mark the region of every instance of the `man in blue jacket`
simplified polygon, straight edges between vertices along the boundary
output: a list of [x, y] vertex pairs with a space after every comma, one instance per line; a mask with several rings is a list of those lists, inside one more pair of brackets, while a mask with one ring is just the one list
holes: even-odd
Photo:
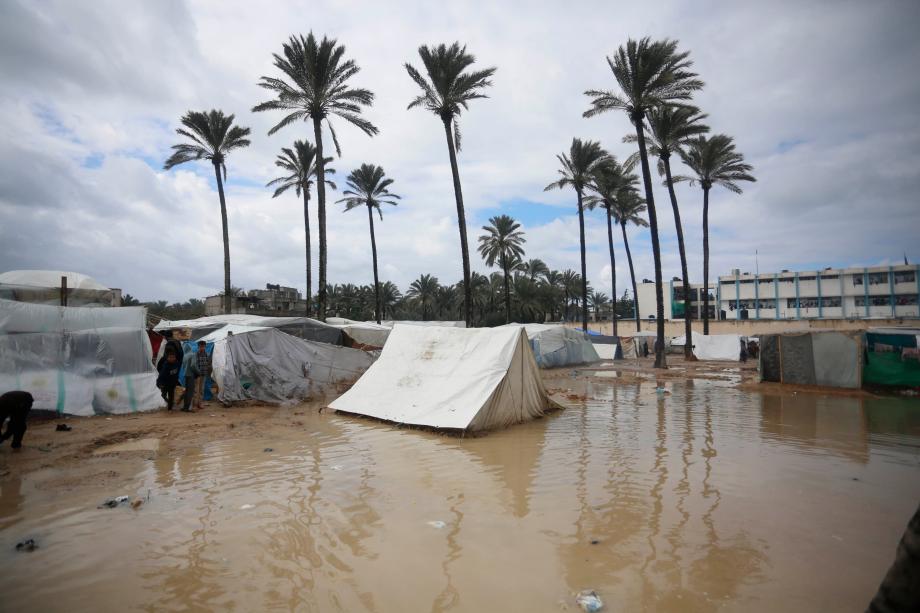
[[211, 367], [210, 356], [206, 353], [206, 341], [197, 341], [197, 352], [190, 352], [185, 355], [183, 362], [185, 373], [185, 390], [182, 411], [190, 412], [193, 399], [197, 408], [202, 408], [201, 400], [203, 396], [205, 382], [210, 373]]

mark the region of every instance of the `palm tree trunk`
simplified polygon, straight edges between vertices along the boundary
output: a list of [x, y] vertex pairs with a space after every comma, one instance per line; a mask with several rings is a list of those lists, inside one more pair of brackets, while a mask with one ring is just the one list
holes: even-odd
[[379, 288], [378, 269], [374, 225], [372, 211], [372, 207], [368, 206], [368, 213], [372, 251], [372, 255], [374, 279], [375, 303], [375, 316], [377, 325], [381, 323], [381, 309]]
[[612, 222], [609, 209], [606, 210], [609, 250], [611, 267], [612, 285], [611, 311], [612, 313], [612, 332], [613, 336], [618, 336], [618, 331], [616, 312], [616, 279], [615, 256], [613, 244]]
[[311, 314], [312, 293], [311, 290], [312, 279], [311, 246], [311, 242], [309, 218], [309, 188], [305, 185], [303, 188], [304, 212], [305, 231], [306, 243], [306, 294], [305, 292], [306, 304], [305, 313], [308, 318]]
[[664, 350], [664, 311], [663, 286], [660, 247], [658, 232], [657, 216], [654, 202], [654, 198], [643, 127], [642, 118], [638, 117], [634, 122], [636, 131], [642, 169], [652, 244], [655, 273], [656, 307], [656, 319], [655, 368], [667, 368]]
[[624, 244], [627, 255], [633, 292], [634, 312], [636, 331], [640, 331], [640, 318], [638, 308], [637, 286], [634, 271], [633, 262], [626, 232], [626, 227], [625, 223], [620, 223], [621, 227]]
[[583, 331], [587, 332], [588, 328], [587, 286], [586, 267], [586, 255], [585, 236], [584, 221], [583, 198], [581, 189], [576, 189], [579, 220], [580, 240], [581, 274], [582, 276], [582, 305], [581, 309], [582, 315], [582, 325]]
[[325, 172], [325, 165], [323, 149], [321, 127], [322, 117], [313, 117], [315, 146], [316, 150], [316, 177], [318, 209], [319, 257], [318, 302], [318, 320], [325, 321], [326, 316], [327, 286], [327, 253], [326, 230], [326, 217]]
[[461, 244], [464, 288], [464, 316], [466, 325], [471, 327], [471, 312], [472, 296], [470, 282], [470, 265], [465, 217], [461, 186], [453, 136], [451, 128], [452, 118], [443, 118], [452, 172]]
[[703, 220], [703, 248], [704, 270], [703, 279], [704, 283], [703, 316], [703, 334], [708, 336], [709, 332], [709, 246], [708, 219], [709, 187], [703, 186], [704, 199]]
[[231, 314], [233, 297], [231, 293], [230, 264], [228, 219], [222, 180], [219, 163], [214, 163], [215, 172], [220, 204], [224, 258], [224, 314]]
[[510, 290], [509, 287], [509, 277], [505, 254], [502, 250], [501, 257], [501, 264], [503, 272], [504, 300], [505, 304], [506, 324], [510, 323], [511, 315]]
[[679, 209], [674, 188], [670, 166], [669, 157], [663, 157], [662, 160], [664, 164], [668, 189], [674, 217], [681, 264], [684, 309], [685, 339], [684, 355], [685, 359], [691, 361], [695, 360], [692, 350], [692, 314], [690, 304], [690, 288], [684, 240]]

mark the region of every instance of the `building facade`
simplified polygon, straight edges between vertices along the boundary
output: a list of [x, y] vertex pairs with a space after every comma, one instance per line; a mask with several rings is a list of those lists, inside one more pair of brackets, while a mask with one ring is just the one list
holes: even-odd
[[[265, 289], [250, 290], [233, 297], [231, 304], [231, 314], [247, 314], [276, 315], [280, 316], [293, 315], [301, 316], [305, 312], [306, 302], [296, 288], [281, 286], [277, 284], [266, 284]], [[216, 295], [205, 298], [205, 315], [212, 315], [223, 314], [223, 295]]]
[[[920, 265], [896, 265], [877, 267], [865, 267], [757, 274], [743, 273], [737, 269], [726, 275], [719, 276], [716, 284], [710, 287], [710, 319], [730, 320], [874, 319], [920, 318]], [[671, 280], [665, 288], [665, 319], [683, 319], [682, 283]], [[640, 316], [644, 319], [655, 318], [655, 283], [643, 283], [638, 289]], [[691, 287], [691, 310], [693, 318], [700, 318], [703, 285], [694, 283]]]

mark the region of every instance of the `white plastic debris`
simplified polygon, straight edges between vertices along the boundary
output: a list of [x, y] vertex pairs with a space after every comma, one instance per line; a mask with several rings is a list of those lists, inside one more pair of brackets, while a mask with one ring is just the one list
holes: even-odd
[[250, 504], [243, 504], [240, 508], [240, 510], [248, 510], [254, 508], [254, 505]]
[[438, 520], [434, 520], [432, 521], [428, 521], [427, 524], [428, 525], [436, 529], [442, 529], [446, 527], [446, 523], [442, 521]]
[[576, 595], [576, 602], [582, 610], [588, 613], [595, 613], [601, 610], [604, 606], [602, 601], [598, 594], [593, 590], [583, 590]]

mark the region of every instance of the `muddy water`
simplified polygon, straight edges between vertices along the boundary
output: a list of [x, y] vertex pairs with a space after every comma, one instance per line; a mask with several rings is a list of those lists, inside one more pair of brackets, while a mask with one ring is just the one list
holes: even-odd
[[[0, 504], [0, 610], [145, 610], [464, 611], [575, 611], [573, 592], [595, 588], [611, 611], [863, 611], [891, 559], [899, 534], [920, 499], [920, 406], [916, 401], [795, 395], [767, 396], [737, 390], [716, 382], [675, 382], [658, 394], [653, 383], [624, 383], [598, 378], [587, 383], [588, 402], [539, 421], [480, 438], [460, 440], [331, 414], [303, 415], [304, 430], [279, 430], [269, 439], [218, 440], [174, 456], [166, 445], [137, 457], [132, 490], [111, 492], [90, 486], [65, 494], [36, 489], [28, 477], [4, 483]], [[127, 494], [147, 500], [141, 508], [96, 509], [109, 495]], [[13, 553], [11, 545], [25, 536], [35, 536], [42, 546], [33, 553]]]

